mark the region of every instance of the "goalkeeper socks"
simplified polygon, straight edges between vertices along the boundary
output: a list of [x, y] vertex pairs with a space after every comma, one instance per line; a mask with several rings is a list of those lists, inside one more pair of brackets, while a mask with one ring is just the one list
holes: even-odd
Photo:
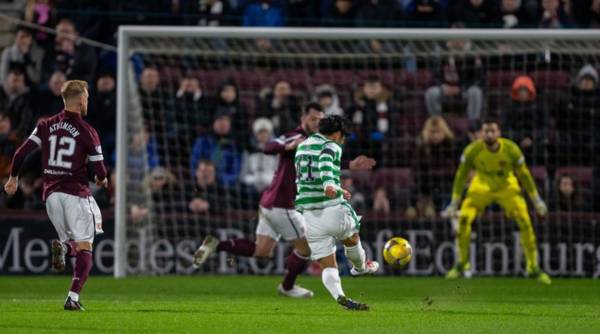
[[304, 257], [300, 255], [294, 249], [291, 254], [286, 258], [286, 270], [284, 278], [282, 285], [285, 290], [289, 290], [293, 288], [296, 279], [298, 275], [302, 273], [307, 267], [309, 259], [308, 257]]
[[73, 271], [73, 276], [72, 283], [70, 291], [74, 292], [79, 294], [85, 283], [89, 275], [89, 273], [92, 267], [92, 252], [86, 250], [82, 250], [77, 253], [75, 265]]
[[341, 281], [338, 269], [334, 267], [328, 267], [323, 269], [322, 274], [322, 281], [325, 286], [332, 296], [336, 301], [339, 296], [345, 296], [341, 286]]
[[217, 247], [217, 251], [224, 251], [233, 255], [249, 257], [253, 256], [256, 247], [255, 243], [247, 239], [229, 239], [231, 240], [220, 241]]
[[345, 250], [345, 254], [346, 256], [358, 271], [362, 271], [365, 269], [366, 255], [361, 243], [360, 242], [356, 245], [351, 247], [344, 246]]

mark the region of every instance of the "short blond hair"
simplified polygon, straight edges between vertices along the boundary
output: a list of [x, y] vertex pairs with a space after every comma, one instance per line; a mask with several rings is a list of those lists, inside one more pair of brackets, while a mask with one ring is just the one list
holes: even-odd
[[87, 82], [80, 80], [69, 80], [64, 83], [61, 88], [61, 95], [64, 100], [68, 100], [79, 96], [85, 92], [88, 88]]
[[454, 139], [454, 135], [452, 131], [443, 117], [435, 115], [437, 116], [432, 116], [427, 119], [423, 128], [421, 132], [421, 137], [424, 143], [429, 143], [431, 140], [431, 132], [436, 128], [440, 130], [444, 134], [446, 139]]

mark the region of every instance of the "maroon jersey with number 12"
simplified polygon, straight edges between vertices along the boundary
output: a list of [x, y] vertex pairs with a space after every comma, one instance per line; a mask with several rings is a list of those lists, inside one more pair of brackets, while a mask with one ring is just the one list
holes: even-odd
[[88, 184], [87, 161], [92, 162], [95, 175], [100, 181], [106, 177], [106, 171], [103, 161], [103, 157], [99, 138], [95, 129], [82, 119], [80, 114], [66, 111], [62, 111], [58, 114], [47, 119], [40, 121], [30, 136], [16, 152], [12, 163], [11, 175], [16, 176], [25, 157], [38, 146], [42, 149], [43, 201], [53, 192], [60, 192], [82, 197], [87, 197], [91, 195]]

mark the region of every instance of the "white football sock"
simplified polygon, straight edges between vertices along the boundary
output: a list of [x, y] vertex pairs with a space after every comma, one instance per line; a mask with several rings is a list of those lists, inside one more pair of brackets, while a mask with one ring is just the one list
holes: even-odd
[[68, 296], [69, 298], [70, 296], [72, 300], [76, 302], [79, 302], [79, 294], [72, 291], [69, 291]]
[[336, 301], [339, 296], [345, 296], [341, 286], [341, 281], [338, 270], [337, 268], [328, 267], [328, 268], [323, 269], [322, 274], [322, 279], [323, 283], [332, 296]]
[[361, 243], [359, 242], [356, 246], [350, 247], [344, 246], [345, 250], [345, 254], [346, 256], [358, 271], [364, 271], [365, 269], [366, 255]]

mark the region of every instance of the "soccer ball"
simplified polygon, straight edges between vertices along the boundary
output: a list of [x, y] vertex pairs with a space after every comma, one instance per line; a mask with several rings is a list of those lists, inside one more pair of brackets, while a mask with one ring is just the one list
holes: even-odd
[[406, 239], [399, 237], [394, 237], [387, 241], [383, 249], [383, 256], [385, 260], [388, 264], [400, 267], [404, 266], [410, 262], [412, 258], [412, 247]]

